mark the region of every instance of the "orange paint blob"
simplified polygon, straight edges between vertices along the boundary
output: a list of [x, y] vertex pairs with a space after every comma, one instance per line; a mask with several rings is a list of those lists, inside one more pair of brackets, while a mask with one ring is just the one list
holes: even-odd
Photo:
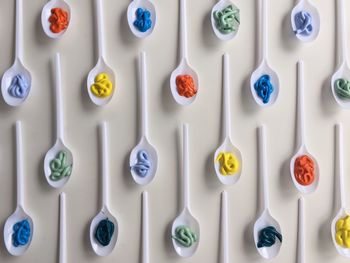
[[50, 28], [50, 30], [54, 33], [59, 33], [67, 28], [69, 23], [68, 13], [62, 9], [60, 8], [54, 8], [52, 9], [51, 10], [51, 15], [49, 18], [49, 22], [51, 23]]
[[314, 182], [315, 176], [315, 169], [313, 160], [308, 156], [307, 155], [303, 155], [296, 158], [294, 165], [294, 174], [296, 181], [300, 184], [305, 186], [309, 185]]
[[197, 87], [195, 86], [193, 78], [189, 75], [178, 75], [176, 78], [176, 83], [178, 94], [187, 98], [190, 98], [197, 94]]

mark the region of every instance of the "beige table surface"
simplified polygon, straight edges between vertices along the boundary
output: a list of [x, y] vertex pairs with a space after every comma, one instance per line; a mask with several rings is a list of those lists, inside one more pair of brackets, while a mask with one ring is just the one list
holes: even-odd
[[[107, 59], [117, 75], [117, 90], [111, 104], [102, 108], [93, 107], [86, 94], [86, 76], [96, 62], [93, 0], [69, 0], [73, 11], [73, 17], [68, 33], [59, 41], [50, 40], [43, 33], [40, 21], [41, 9], [46, 1], [41, 0], [24, 1], [24, 63], [30, 69], [33, 79], [32, 91], [26, 103], [18, 108], [9, 108], [1, 99], [0, 106], [0, 235], [6, 219], [15, 209], [15, 193], [14, 124], [16, 120], [23, 120], [25, 156], [25, 205], [34, 220], [35, 232], [31, 247], [23, 257], [15, 258], [8, 255], [1, 238], [0, 249], [0, 262], [57, 263], [58, 245], [58, 196], [61, 190], [67, 192], [68, 240], [68, 262], [139, 262], [141, 197], [142, 190], [149, 190], [150, 212], [150, 244], [151, 262], [218, 262], [220, 192], [225, 189], [229, 192], [229, 233], [231, 262], [264, 262], [257, 253], [252, 239], [252, 227], [257, 216], [257, 151], [256, 128], [259, 124], [266, 123], [271, 212], [279, 221], [283, 230], [283, 244], [279, 256], [270, 262], [287, 263], [296, 262], [297, 214], [298, 194], [291, 182], [288, 166], [294, 150], [296, 89], [296, 61], [302, 58], [305, 62], [306, 131], [309, 148], [320, 163], [321, 178], [318, 191], [306, 198], [306, 226], [307, 262], [347, 262], [338, 255], [331, 241], [330, 224], [335, 213], [333, 196], [334, 176], [334, 123], [344, 122], [345, 158], [345, 175], [349, 174], [350, 139], [347, 135], [350, 131], [349, 112], [338, 109], [331, 97], [329, 79], [336, 66], [335, 39], [335, 0], [316, 1], [322, 17], [322, 25], [319, 37], [313, 44], [299, 45], [291, 35], [289, 16], [294, 0], [269, 0], [270, 62], [280, 76], [281, 87], [279, 99], [273, 107], [261, 110], [254, 105], [247, 84], [251, 73], [256, 66], [256, 0], [237, 0], [236, 4], [241, 8], [241, 27], [236, 39], [225, 44], [216, 40], [210, 26], [208, 15], [215, 0], [189, 0], [188, 5], [189, 59], [198, 72], [201, 84], [197, 101], [189, 107], [181, 108], [175, 104], [170, 94], [169, 75], [177, 64], [178, 28], [178, 0], [155, 1], [159, 19], [153, 35], [142, 42], [131, 35], [126, 20], [127, 1], [103, 0], [106, 29]], [[88, 235], [90, 221], [99, 209], [97, 137], [97, 124], [107, 119], [110, 130], [111, 209], [119, 219], [120, 233], [116, 248], [110, 256], [103, 258], [95, 256], [90, 246]], [[182, 122], [190, 123], [190, 156], [191, 206], [201, 225], [201, 238], [198, 251], [192, 258], [184, 260], [178, 257], [173, 250], [169, 232], [173, 220], [179, 211], [180, 171], [178, 163], [180, 154], [179, 133]], [[147, 187], [139, 187], [133, 182], [128, 169], [129, 153], [138, 140], [137, 79], [137, 58], [140, 50], [147, 51], [149, 86], [149, 136], [159, 153], [159, 167], [155, 180]], [[43, 175], [43, 157], [54, 141], [55, 127], [52, 78], [50, 63], [56, 51], [61, 52], [62, 66], [66, 141], [74, 155], [74, 170], [71, 179], [63, 190], [50, 189]], [[244, 168], [240, 181], [232, 187], [223, 187], [215, 177], [212, 165], [213, 153], [220, 142], [221, 126], [221, 56], [226, 50], [231, 57], [232, 138], [243, 154]], [[0, 71], [1, 75], [12, 63], [14, 50], [14, 0], [0, 0]], [[350, 179], [345, 176], [346, 189], [350, 188]], [[347, 19], [348, 30], [350, 34], [350, 19]], [[348, 11], [350, 3], [345, 0]]]

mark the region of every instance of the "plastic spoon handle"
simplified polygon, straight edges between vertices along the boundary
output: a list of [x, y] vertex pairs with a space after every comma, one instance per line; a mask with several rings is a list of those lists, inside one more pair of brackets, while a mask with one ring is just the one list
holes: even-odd
[[186, 4], [186, 0], [180, 0], [180, 49], [181, 59], [187, 59], [187, 29]]
[[266, 60], [268, 56], [268, 47], [267, 49], [268, 43], [268, 37], [267, 22], [268, 24], [267, 17], [267, 0], [260, 0], [259, 10], [260, 18], [260, 49], [261, 61]]
[[60, 195], [60, 230], [59, 249], [59, 263], [66, 263], [67, 254], [66, 247], [66, 196], [64, 192], [63, 191]]
[[62, 103], [61, 81], [61, 69], [60, 54], [56, 52], [55, 61], [55, 69], [54, 67], [55, 75], [55, 81], [56, 101], [56, 133], [57, 139], [60, 139], [63, 143], [64, 139], [63, 124]]
[[227, 193], [228, 192], [224, 191], [221, 194], [221, 228], [220, 239], [221, 237], [220, 246], [220, 263], [228, 263], [229, 261], [228, 242], [228, 221], [227, 202]]
[[338, 176], [339, 180], [340, 202], [341, 206], [341, 207], [345, 209], [345, 203], [344, 184], [343, 161], [343, 136], [342, 125], [340, 124], [336, 124], [335, 128], [336, 132], [336, 167], [335, 165], [336, 171], [336, 175]]
[[142, 136], [146, 137], [147, 139], [148, 133], [148, 119], [147, 90], [147, 73], [146, 56], [145, 52], [141, 52], [140, 55], [140, 78], [141, 86], [140, 84], [141, 90], [141, 130]]
[[297, 262], [300, 263], [305, 263], [305, 232], [304, 228], [305, 226], [304, 207], [304, 198], [302, 197], [300, 197], [298, 201], [298, 249]]
[[267, 167], [266, 152], [266, 143], [265, 126], [263, 125], [258, 128], [258, 134], [259, 148], [258, 152], [259, 160], [259, 172], [261, 180], [260, 181], [260, 190], [261, 188], [264, 204], [264, 210], [269, 209], [268, 190]]
[[148, 193], [149, 192], [145, 191], [142, 194], [142, 263], [149, 263], [149, 217], [148, 198]]
[[225, 126], [223, 127], [224, 133], [224, 137], [226, 140], [226, 138], [230, 139], [231, 130], [230, 115], [230, 106], [229, 102], [230, 98], [230, 90], [229, 70], [230, 72], [229, 63], [229, 56], [226, 52], [223, 57], [223, 69], [224, 67], [223, 74], [223, 85], [224, 91], [223, 98], [224, 121], [223, 125]]
[[103, 10], [102, 4], [102, 0], [95, 0], [96, 15], [97, 23], [98, 41], [98, 46], [99, 58], [104, 58], [105, 56], [105, 49], [104, 30]]
[[188, 124], [184, 124], [183, 127], [183, 195], [184, 209], [187, 208], [189, 208], [190, 197], [189, 196], [189, 159], [188, 134]]
[[343, 0], [338, 0], [337, 5], [337, 15], [338, 33], [337, 31], [338, 39], [338, 45], [339, 59], [342, 65], [343, 64], [347, 62], [347, 51], [346, 47], [347, 47], [345, 23], [345, 17], [344, 4]]
[[22, 0], [16, 0], [16, 41], [15, 54], [16, 58], [17, 58], [22, 61], [23, 57], [23, 4]]
[[298, 78], [297, 90], [298, 90], [297, 94], [298, 98], [297, 100], [298, 120], [298, 133], [297, 138], [299, 147], [306, 144], [305, 143], [305, 136], [304, 109], [304, 70], [303, 61], [301, 60], [297, 62]]
[[17, 169], [17, 206], [19, 206], [23, 207], [23, 157], [22, 138], [22, 126], [20, 121], [16, 121], [16, 155], [17, 163], [16, 161]]
[[108, 162], [109, 164], [108, 155], [108, 146], [107, 142], [108, 138], [107, 125], [105, 121], [101, 123], [100, 128], [100, 138], [102, 166], [102, 202], [103, 207], [109, 208], [108, 207], [108, 195], [109, 197], [108, 188], [108, 179], [109, 171]]

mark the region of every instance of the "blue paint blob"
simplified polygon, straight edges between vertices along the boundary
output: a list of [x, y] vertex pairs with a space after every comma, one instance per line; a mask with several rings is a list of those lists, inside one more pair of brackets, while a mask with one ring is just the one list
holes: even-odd
[[22, 74], [17, 74], [19, 75], [14, 76], [8, 89], [8, 92], [10, 96], [17, 98], [25, 98], [27, 95], [29, 91], [29, 83], [27, 78]]
[[274, 88], [270, 81], [270, 76], [268, 75], [263, 75], [255, 82], [254, 87], [254, 88], [258, 96], [259, 97], [261, 98], [264, 104], [268, 103], [270, 99], [271, 95], [274, 90]]
[[133, 24], [140, 32], [145, 32], [151, 28], [152, 26], [151, 13], [146, 9], [138, 8], [136, 11], [136, 19]]
[[107, 218], [100, 221], [96, 229], [95, 236], [96, 240], [103, 246], [108, 246], [113, 236], [115, 226], [114, 226], [113, 222], [109, 221], [108, 218]]
[[27, 219], [24, 219], [24, 220], [17, 222], [13, 227], [12, 242], [15, 247], [22, 246], [26, 245], [29, 241], [31, 234], [31, 230], [30, 225]]
[[294, 18], [296, 29], [295, 34], [299, 34], [304, 36], [308, 36], [312, 33], [313, 29], [312, 22], [312, 18], [309, 12], [301, 11], [297, 13]]
[[137, 154], [137, 161], [135, 165], [131, 166], [131, 168], [138, 176], [142, 177], [146, 177], [150, 168], [151, 165], [148, 154], [147, 153], [145, 150], [140, 150]]
[[260, 248], [265, 247], [269, 247], [273, 246], [276, 242], [276, 237], [281, 243], [282, 241], [282, 235], [277, 231], [275, 227], [271, 226], [268, 226], [259, 231], [259, 240], [257, 244], [257, 247]]

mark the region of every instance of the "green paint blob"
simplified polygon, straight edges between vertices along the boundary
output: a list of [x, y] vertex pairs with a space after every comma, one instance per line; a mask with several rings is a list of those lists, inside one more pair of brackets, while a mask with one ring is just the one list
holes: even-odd
[[230, 5], [220, 11], [215, 11], [213, 14], [216, 24], [216, 28], [223, 34], [230, 34], [230, 33], [238, 31], [238, 30], [240, 23], [240, 10], [236, 7], [234, 5]]

